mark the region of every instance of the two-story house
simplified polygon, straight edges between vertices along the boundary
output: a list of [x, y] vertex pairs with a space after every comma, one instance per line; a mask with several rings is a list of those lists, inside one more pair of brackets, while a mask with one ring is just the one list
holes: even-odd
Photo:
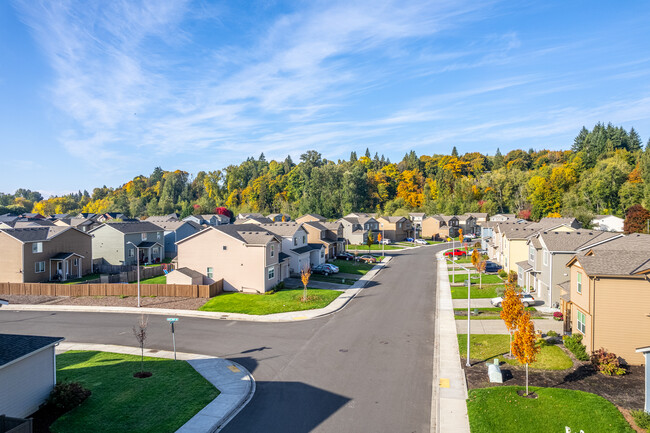
[[48, 226], [42, 227], [7, 229], [0, 230], [0, 282], [13, 282], [17, 283], [42, 282], [53, 280], [63, 281], [69, 279], [77, 278], [92, 272], [92, 241], [91, 236], [71, 227]]
[[423, 221], [426, 217], [426, 214], [421, 212], [413, 212], [409, 214], [409, 219], [411, 220], [414, 231], [415, 237], [424, 237], [422, 227]]
[[164, 229], [150, 222], [140, 221], [137, 222], [105, 223], [89, 232], [93, 237], [92, 241], [93, 249], [93, 259], [103, 259], [103, 263], [113, 265], [136, 265], [138, 261], [138, 253], [140, 264], [161, 262], [165, 258], [164, 245]]
[[193, 221], [180, 221], [176, 220], [166, 221], [148, 221], [164, 230], [164, 250], [166, 258], [174, 258], [177, 254], [176, 242], [177, 242], [203, 229], [203, 227]]
[[447, 239], [449, 236], [449, 228], [445, 220], [442, 216], [438, 215], [432, 215], [434, 216], [429, 216], [423, 219], [421, 226], [421, 236], [424, 238], [430, 238], [436, 240]]
[[466, 213], [465, 215], [474, 217], [477, 225], [481, 225], [482, 223], [486, 223], [488, 220], [488, 214], [486, 213], [479, 212], [476, 212], [472, 213]]
[[322, 244], [313, 244], [308, 241], [308, 233], [301, 223], [293, 222], [286, 222], [284, 223], [260, 224], [260, 226], [277, 236], [282, 241], [282, 252], [289, 256], [289, 270], [290, 274], [298, 274], [303, 270], [325, 262], [325, 249]]
[[411, 221], [405, 217], [393, 216], [383, 216], [376, 219], [379, 224], [379, 229], [383, 234], [384, 237], [393, 241], [402, 241], [409, 237], [413, 237], [414, 235], [413, 226]]
[[309, 243], [321, 244], [324, 246], [326, 259], [333, 259], [341, 252], [345, 251], [345, 241], [342, 224], [337, 222], [325, 222], [311, 221], [303, 224], [304, 229], [308, 232], [308, 239]]
[[223, 290], [232, 292], [261, 293], [267, 292], [280, 282], [289, 276], [288, 260], [282, 260], [282, 239], [259, 225], [245, 224], [233, 224], [207, 228], [178, 242], [177, 243], [179, 268], [185, 268], [203, 274], [203, 283], [208, 285], [223, 278]]
[[361, 245], [366, 243], [369, 231], [373, 231], [375, 235], [373, 236], [376, 240], [376, 234], [379, 229], [379, 222], [374, 218], [365, 214], [350, 214], [336, 221], [342, 224], [343, 228], [343, 236], [349, 244], [357, 245]]
[[536, 291], [538, 300], [544, 301], [546, 306], [559, 307], [561, 291], [557, 285], [568, 280], [567, 262], [577, 253], [613, 240], [623, 235], [608, 232], [581, 230], [574, 231], [544, 231], [538, 232], [529, 237], [527, 242], [528, 250], [528, 260], [517, 262], [519, 278], [518, 283], [529, 291]]
[[647, 346], [650, 339], [650, 252], [650, 235], [634, 234], [608, 242], [576, 255], [567, 264], [570, 276], [568, 300], [563, 300], [565, 314], [564, 319], [572, 333], [579, 333], [584, 336], [582, 342], [586, 347], [588, 353], [601, 348], [615, 354], [629, 364], [644, 364], [643, 354], [635, 352], [637, 348]]
[[477, 218], [469, 214], [465, 214], [457, 216], [459, 224], [463, 231], [463, 235], [472, 234], [477, 235], [480, 233], [480, 229], [477, 223]]
[[202, 226], [215, 226], [227, 224], [230, 224], [230, 218], [227, 216], [219, 214], [204, 214], [200, 215], [191, 215], [183, 219], [183, 221], [190, 221]]

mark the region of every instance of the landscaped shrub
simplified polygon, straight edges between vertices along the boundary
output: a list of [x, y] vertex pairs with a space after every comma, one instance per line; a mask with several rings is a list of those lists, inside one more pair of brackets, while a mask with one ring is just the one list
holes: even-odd
[[497, 286], [495, 290], [497, 298], [498, 297], [503, 297], [505, 293], [506, 288], [503, 286], [499, 286], [498, 288]]
[[506, 271], [502, 269], [500, 269], [498, 275], [502, 278], [506, 278], [508, 275]]
[[557, 337], [558, 335], [558, 333], [552, 330], [548, 331], [546, 335], [549, 337]]
[[587, 361], [590, 359], [588, 354], [586, 352], [586, 347], [581, 343], [583, 336], [582, 334], [575, 334], [571, 336], [564, 336], [563, 340], [565, 347], [571, 351], [577, 359], [583, 361]]
[[642, 428], [640, 429], [650, 430], [650, 414], [649, 414], [642, 410], [631, 410], [630, 413], [638, 427]]
[[59, 415], [61, 415], [80, 405], [91, 395], [91, 391], [85, 388], [79, 382], [58, 382], [54, 387], [45, 403], [48, 408]]
[[563, 320], [563, 314], [561, 312], [557, 312], [557, 311], [553, 313], [553, 316], [554, 320], [559, 321]]
[[626, 373], [625, 368], [621, 367], [617, 356], [613, 353], [609, 353], [603, 348], [597, 350], [592, 354], [591, 359], [592, 364], [602, 373], [609, 376], [616, 375], [622, 375]]

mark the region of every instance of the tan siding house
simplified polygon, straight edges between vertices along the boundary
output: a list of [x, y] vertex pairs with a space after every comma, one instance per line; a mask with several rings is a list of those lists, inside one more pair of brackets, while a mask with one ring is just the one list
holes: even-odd
[[384, 234], [384, 238], [394, 241], [402, 241], [409, 237], [413, 237], [413, 231], [412, 222], [408, 219], [404, 217], [386, 216], [377, 218], [376, 220], [379, 224], [379, 231]]
[[422, 231], [421, 233], [423, 238], [430, 238], [434, 239], [439, 238], [446, 239], [449, 235], [449, 228], [444, 220], [444, 219], [433, 216], [430, 216], [423, 219], [422, 224]]

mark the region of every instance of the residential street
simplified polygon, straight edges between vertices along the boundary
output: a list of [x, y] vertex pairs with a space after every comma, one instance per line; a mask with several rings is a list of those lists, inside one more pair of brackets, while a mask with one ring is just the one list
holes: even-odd
[[[248, 368], [257, 381], [257, 390], [253, 399], [223, 431], [228, 432], [363, 432], [428, 432], [430, 427], [433, 344], [433, 329], [436, 276], [435, 254], [443, 245], [402, 251], [393, 255], [393, 259], [362, 292], [341, 311], [325, 318], [295, 323], [257, 323], [181, 318], [176, 327], [176, 344], [179, 351], [200, 353], [228, 358]], [[69, 341], [129, 345], [137, 345], [131, 329], [138, 319], [136, 315], [75, 313], [9, 312], [0, 310], [0, 328], [6, 333], [64, 336]], [[150, 316], [147, 348], [170, 350], [171, 337], [164, 317]]]

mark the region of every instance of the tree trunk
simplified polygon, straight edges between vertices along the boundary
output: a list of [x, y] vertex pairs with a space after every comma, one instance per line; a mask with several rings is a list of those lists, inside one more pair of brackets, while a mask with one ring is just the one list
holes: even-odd
[[527, 396], [529, 394], [528, 389], [528, 362], [526, 365], [526, 391], [525, 395]]
[[509, 356], [512, 357], [512, 331], [509, 331], [509, 342], [510, 340], [509, 349]]

